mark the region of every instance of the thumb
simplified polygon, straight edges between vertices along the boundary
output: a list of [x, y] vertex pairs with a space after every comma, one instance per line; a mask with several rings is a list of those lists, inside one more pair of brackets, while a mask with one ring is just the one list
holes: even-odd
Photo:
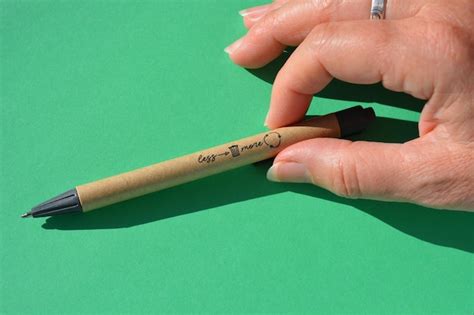
[[322, 187], [342, 196], [355, 198], [360, 197], [383, 200], [409, 200], [413, 190], [411, 176], [417, 176], [413, 174], [413, 163], [418, 164], [416, 152], [410, 152], [406, 148], [408, 144], [393, 144], [357, 141], [353, 142], [347, 140], [319, 138], [301, 142], [291, 146], [279, 153], [267, 174], [268, 179], [272, 181], [312, 183]]

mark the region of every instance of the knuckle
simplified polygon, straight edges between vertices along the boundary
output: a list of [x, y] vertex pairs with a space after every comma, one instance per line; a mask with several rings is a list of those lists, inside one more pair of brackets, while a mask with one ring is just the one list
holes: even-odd
[[370, 35], [371, 40], [374, 46], [374, 56], [379, 56], [372, 61], [376, 64], [379, 69], [389, 69], [392, 67], [394, 67], [392, 57], [391, 59], [391, 54], [394, 48], [394, 43], [393, 38], [395, 38], [398, 31], [395, 26], [391, 25], [386, 25], [382, 28], [372, 29]]
[[310, 3], [312, 7], [318, 14], [323, 13], [335, 7], [340, 1], [330, 0], [311, 0]]
[[280, 15], [280, 9], [277, 9], [268, 13], [261, 19], [256, 22], [256, 23], [249, 31], [253, 36], [260, 39], [270, 34], [276, 33], [278, 29], [280, 24], [282, 24], [282, 20]]
[[442, 58], [454, 66], [464, 67], [467, 62], [471, 62], [473, 58], [473, 50], [474, 46], [469, 34], [461, 27], [445, 22], [434, 22], [427, 25], [426, 34], [428, 42], [430, 42], [433, 49], [437, 56]]
[[285, 42], [284, 38], [288, 36], [287, 33], [291, 30], [287, 26], [287, 15], [283, 9], [279, 8], [270, 12], [265, 15], [262, 20], [258, 21], [257, 23], [250, 31], [259, 38], [267, 36], [271, 36], [281, 42]]
[[336, 194], [343, 197], [350, 198], [357, 198], [361, 196], [360, 184], [357, 169], [357, 164], [352, 161], [345, 158], [341, 158], [337, 163], [334, 169], [333, 180], [333, 189]]
[[335, 35], [336, 31], [334, 27], [329, 23], [323, 23], [315, 26], [309, 34], [308, 36], [308, 40], [305, 40], [305, 47], [311, 51], [316, 52], [328, 46], [331, 38]]
[[265, 16], [262, 20], [257, 22], [249, 31], [249, 34], [251, 34], [253, 38], [260, 38], [265, 35], [268, 31], [268, 29], [271, 29], [271, 19], [269, 16]]

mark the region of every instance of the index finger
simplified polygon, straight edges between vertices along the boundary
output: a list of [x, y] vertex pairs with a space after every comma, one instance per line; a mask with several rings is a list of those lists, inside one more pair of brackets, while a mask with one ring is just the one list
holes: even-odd
[[317, 26], [297, 49], [288, 60], [275, 79], [270, 107], [266, 121], [267, 127], [274, 128], [293, 123], [302, 119], [311, 101], [314, 94], [320, 91], [334, 78], [351, 83], [364, 84], [372, 84], [382, 81], [385, 87], [394, 91], [403, 91], [422, 99], [427, 99], [432, 95], [436, 81], [434, 62], [430, 45], [419, 45], [427, 41], [424, 23], [413, 23], [409, 20], [385, 21], [355, 21], [328, 23]]

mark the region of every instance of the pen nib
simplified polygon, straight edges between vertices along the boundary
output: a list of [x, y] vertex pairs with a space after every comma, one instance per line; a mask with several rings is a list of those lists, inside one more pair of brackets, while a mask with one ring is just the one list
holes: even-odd
[[31, 216], [31, 213], [29, 212], [23, 214], [22, 213], [21, 218], [26, 218]]

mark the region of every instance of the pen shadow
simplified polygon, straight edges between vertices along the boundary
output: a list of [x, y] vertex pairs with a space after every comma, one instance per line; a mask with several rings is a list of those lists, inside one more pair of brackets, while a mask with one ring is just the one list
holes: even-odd
[[[329, 85], [315, 96], [322, 98], [371, 103], [376, 103], [388, 105], [413, 111], [421, 112], [426, 101], [415, 98], [405, 93], [395, 92], [385, 89], [381, 83], [366, 85], [353, 84], [334, 79]], [[291, 55], [295, 48], [288, 48], [277, 58], [262, 68], [254, 69], [247, 69], [248, 72], [266, 82], [273, 84], [275, 77], [286, 61]]]
[[[433, 244], [454, 248], [471, 253], [474, 252], [474, 235], [471, 230], [474, 225], [474, 213], [434, 210], [411, 204], [384, 202], [380, 201], [344, 199], [313, 185], [273, 183], [266, 180], [265, 174], [272, 161], [265, 161], [259, 163], [176, 187], [117, 204], [84, 214], [73, 214], [48, 218], [43, 225], [44, 229], [74, 230], [126, 228], [218, 207], [225, 205], [286, 192], [292, 192], [347, 205], [364, 212], [408, 235]], [[381, 117], [363, 134], [357, 137], [364, 140], [402, 143], [417, 137], [417, 123]], [[385, 130], [382, 134], [379, 129]]]

